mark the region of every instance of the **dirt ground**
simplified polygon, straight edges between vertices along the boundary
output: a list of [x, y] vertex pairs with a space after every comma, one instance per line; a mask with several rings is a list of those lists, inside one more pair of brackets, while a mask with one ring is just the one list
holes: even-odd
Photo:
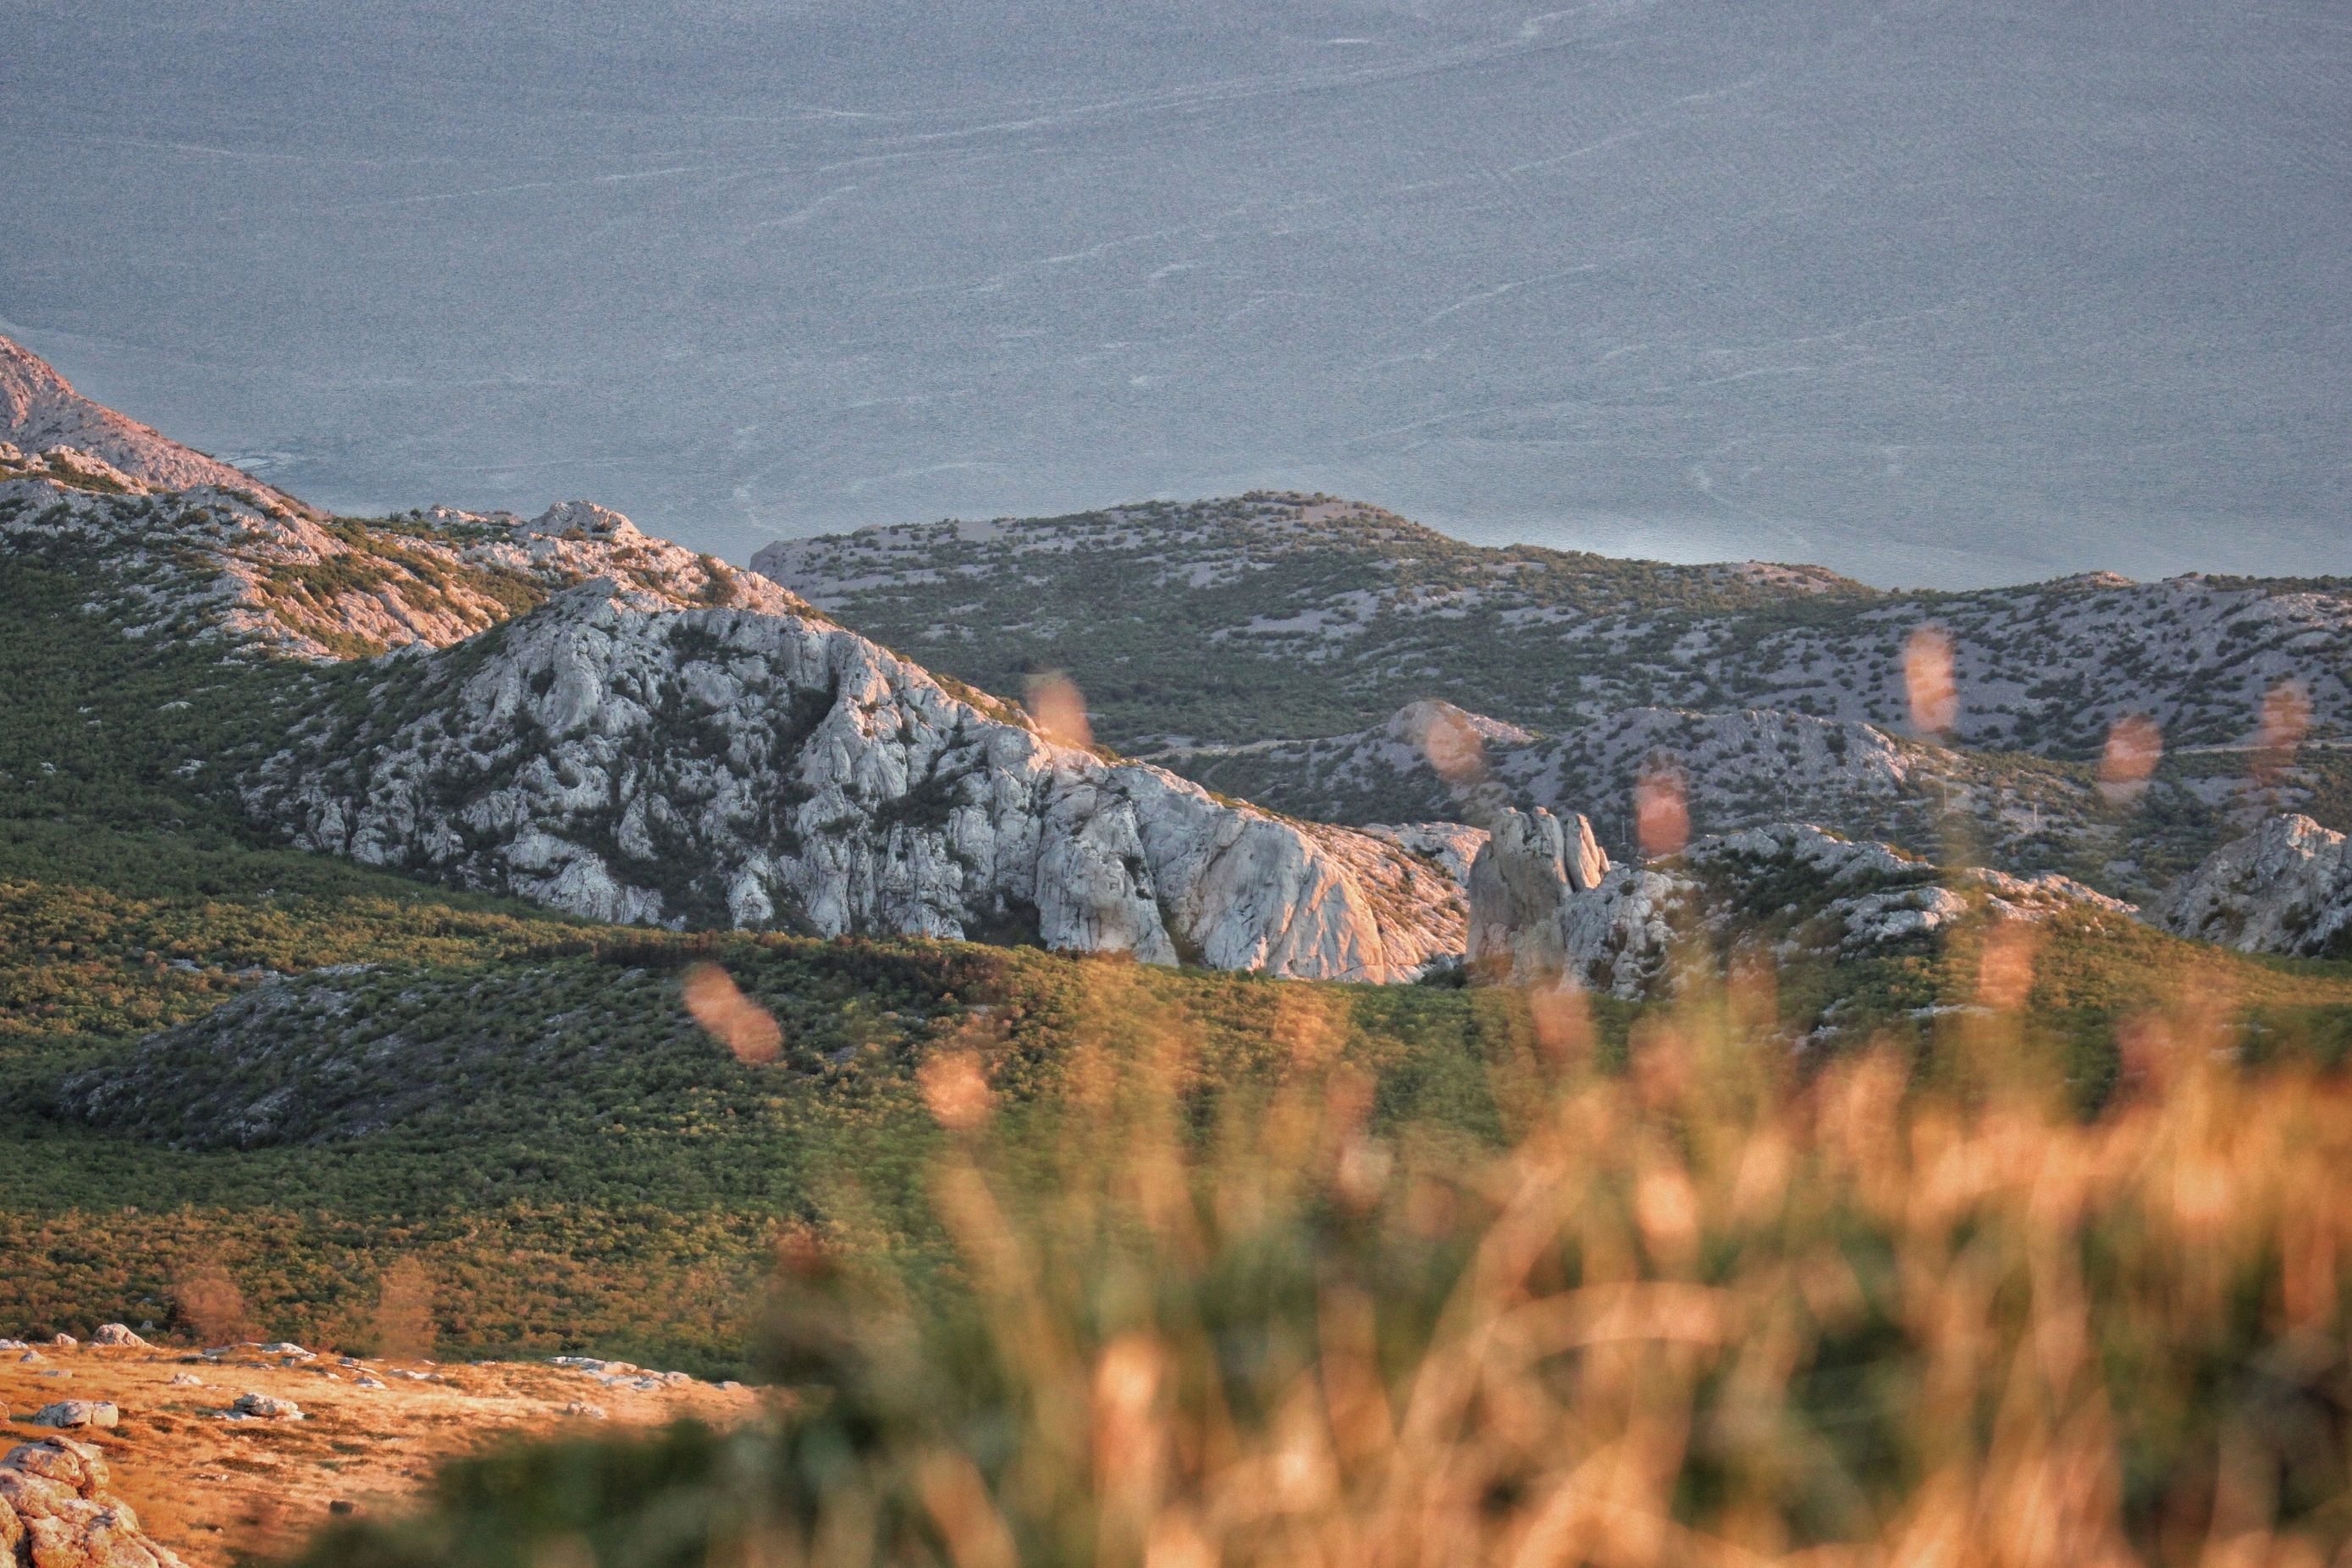
[[[114, 1476], [113, 1494], [134, 1506], [149, 1533], [198, 1568], [226, 1568], [241, 1556], [288, 1552], [334, 1513], [396, 1510], [442, 1462], [508, 1437], [657, 1426], [686, 1416], [724, 1425], [756, 1415], [761, 1396], [755, 1390], [689, 1381], [646, 1391], [605, 1384], [588, 1372], [528, 1363], [459, 1364], [371, 1360], [359, 1369], [325, 1355], [308, 1363], [247, 1349], [215, 1358], [179, 1349], [54, 1348], [45, 1344], [29, 1363], [19, 1351], [0, 1350], [0, 1401], [12, 1419], [0, 1426], [0, 1450], [51, 1434], [29, 1420], [42, 1405], [67, 1399], [111, 1401], [121, 1408], [117, 1429], [77, 1428], [71, 1435], [103, 1448]], [[300, 1420], [226, 1420], [220, 1413], [247, 1392], [293, 1400], [307, 1416]], [[564, 1413], [575, 1402], [601, 1407], [608, 1419]], [[357, 1385], [364, 1372], [388, 1385], [377, 1390]], [[174, 1374], [200, 1378], [201, 1386], [172, 1384]]]

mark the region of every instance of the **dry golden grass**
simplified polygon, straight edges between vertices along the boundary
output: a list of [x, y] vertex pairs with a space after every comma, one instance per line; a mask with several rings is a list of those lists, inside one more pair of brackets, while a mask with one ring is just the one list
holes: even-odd
[[[364, 1518], [400, 1508], [439, 1467], [506, 1439], [550, 1437], [593, 1425], [563, 1412], [576, 1401], [606, 1410], [610, 1425], [636, 1430], [686, 1418], [729, 1426], [754, 1414], [756, 1395], [696, 1383], [653, 1393], [610, 1388], [575, 1372], [524, 1363], [437, 1366], [430, 1363], [373, 1359], [368, 1365], [390, 1375], [396, 1369], [428, 1374], [430, 1383], [387, 1375], [382, 1390], [355, 1386], [354, 1373], [326, 1358], [305, 1366], [250, 1353], [210, 1360], [180, 1350], [40, 1347], [37, 1363], [0, 1352], [0, 1401], [16, 1419], [0, 1425], [0, 1446], [49, 1435], [28, 1419], [44, 1405], [64, 1399], [110, 1400], [121, 1409], [121, 1426], [70, 1434], [106, 1451], [116, 1496], [133, 1505], [148, 1532], [198, 1568], [215, 1568], [294, 1550], [342, 1503]], [[247, 1391], [293, 1400], [309, 1416], [303, 1421], [226, 1421], [216, 1413]], [[201, 1385], [173, 1384], [173, 1376], [198, 1377]]]
[[2095, 1120], [2084, 1120], [2021, 1026], [2037, 953], [2024, 928], [1992, 928], [1927, 1062], [1870, 1051], [1808, 1068], [1776, 1039], [1769, 977], [1753, 970], [1642, 1025], [1624, 1071], [1597, 1066], [1580, 998], [1564, 992], [1493, 994], [1518, 1042], [1497, 1072], [1507, 1134], [1491, 1142], [1376, 1120], [1381, 1085], [1339, 1059], [1329, 994], [1287, 990], [1272, 1030], [1286, 1064], [1266, 1083], [1205, 1082], [1188, 1021], [1129, 970], [1098, 967], [1065, 1091], [1046, 1103], [999, 1104], [988, 1040], [948, 1050], [923, 1075], [947, 1140], [931, 1186], [956, 1260], [946, 1277], [877, 1264], [848, 1218], [786, 1237], [772, 1338], [779, 1373], [804, 1395], [774, 1431], [725, 1447], [495, 1465], [452, 1480], [433, 1520], [321, 1544], [322, 1563], [625, 1563], [1314, 1568], [1799, 1563], [1820, 1568], [2352, 1563], [2352, 1399], [2344, 1310], [2352, 1258], [2352, 1094], [2308, 1067], [2242, 1068], [2220, 999], [2189, 995], [2124, 1027], [2125, 1081]]

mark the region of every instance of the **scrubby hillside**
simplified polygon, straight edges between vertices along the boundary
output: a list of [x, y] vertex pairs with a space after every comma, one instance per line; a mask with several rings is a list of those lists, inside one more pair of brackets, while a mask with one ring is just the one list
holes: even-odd
[[[149, 797], [239, 801], [250, 824], [280, 840], [614, 921], [992, 938], [1312, 977], [1402, 981], [1460, 953], [1460, 898], [1445, 874], [1384, 839], [1299, 823], [1222, 800], [1161, 772], [1052, 741], [1020, 710], [959, 686], [954, 692], [763, 579], [646, 535], [615, 512], [573, 501], [530, 521], [437, 510], [378, 521], [321, 520], [241, 490], [164, 489], [66, 447], [31, 455], [0, 448], [0, 528], [12, 594], [76, 648], [59, 689], [102, 684], [110, 700], [66, 712], [53, 691], [0, 744], [0, 771], [70, 799], [97, 780], [57, 777], [69, 752], [97, 747], [89, 771], [136, 774]], [[134, 691], [102, 671], [118, 662], [156, 667]], [[26, 661], [47, 660], [50, 636], [26, 622]]]
[[[1421, 703], [1441, 699], [1486, 725], [1485, 781], [1501, 798], [1586, 813], [1617, 850], [1631, 849], [1631, 786], [1644, 772], [1673, 771], [1687, 784], [1694, 819], [1720, 833], [1796, 817], [1944, 855], [1955, 842], [2013, 872], [2063, 869], [2141, 900], [2270, 810], [2351, 813], [2352, 585], [2187, 577], [2146, 585], [2103, 574], [1971, 594], [1883, 593], [1817, 570], [1761, 565], [1677, 566], [1539, 550], [1473, 547], [1368, 507], [1312, 496], [1262, 494], [1198, 505], [1150, 504], [1063, 518], [937, 523], [777, 543], [753, 557], [760, 569], [836, 614], [964, 679], [1006, 686], [1040, 668], [1066, 670], [1088, 692], [1107, 737], [1221, 788], [1338, 821], [1465, 813], [1461, 778], [1428, 763]], [[1951, 701], [1923, 732], [1905, 671], [1913, 637], [1936, 632], [1950, 650]], [[2147, 721], [2155, 777], [2101, 792], [2095, 773], [2116, 725]]]
[[1111, 739], [1137, 748], [1183, 739], [1227, 743], [1333, 733], [1375, 725], [1408, 700], [1436, 696], [1532, 729], [1561, 730], [1622, 710], [1767, 708], [1907, 730], [1902, 653], [1913, 629], [1933, 624], [1953, 639], [1959, 702], [1950, 738], [1969, 746], [2095, 757], [2116, 718], [2147, 714], [2176, 746], [2248, 740], [2273, 683], [2300, 678], [2320, 730], [2339, 730], [2352, 714], [2344, 661], [2352, 649], [2352, 586], [2339, 581], [2266, 582], [2192, 576], [2144, 585], [2105, 574], [1965, 594], [1880, 592], [1814, 569], [1751, 563], [1682, 566], [1536, 549], [1473, 547], [1371, 508], [1318, 496], [1263, 494], [1192, 505], [1150, 504], [1067, 517], [893, 527], [772, 545], [754, 555], [754, 567], [861, 627], [965, 678], [1005, 684], [1027, 668], [1063, 668], [1087, 686]]

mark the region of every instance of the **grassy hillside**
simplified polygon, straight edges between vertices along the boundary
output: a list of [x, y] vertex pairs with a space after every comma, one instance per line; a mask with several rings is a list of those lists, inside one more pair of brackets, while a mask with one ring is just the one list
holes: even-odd
[[[1172, 1017], [1193, 1043], [1187, 1080], [1202, 1116], [1228, 1091], [1273, 1081], [1303, 1034], [1379, 1079], [1376, 1120], [1489, 1142], [1502, 1134], [1507, 1065], [1526, 1047], [1526, 1008], [1506, 994], [1451, 988], [1314, 986], [966, 945], [688, 937], [562, 923], [302, 858], [81, 830], [67, 845], [18, 824], [0, 902], [12, 921], [0, 989], [0, 1247], [26, 1265], [0, 1274], [0, 1325], [41, 1331], [117, 1319], [205, 1331], [184, 1299], [207, 1260], [226, 1269], [258, 1328], [300, 1339], [366, 1344], [382, 1275], [402, 1257], [427, 1265], [445, 1351], [595, 1349], [713, 1371], [740, 1370], [777, 1226], [813, 1227], [864, 1256], [942, 1257], [920, 1172], [940, 1146], [919, 1079], [941, 1051], [981, 1050], [1009, 1104], [1062, 1104], [1087, 1046], [1134, 1043]], [[2031, 1038], [2087, 1105], [2105, 1099], [2124, 1070], [2113, 1022], [2183, 986], [2237, 999], [2269, 1054], [2336, 1059], [2352, 1037], [2352, 970], [2240, 960], [2128, 924], [2053, 926], [2038, 954]], [[1837, 1024], [1802, 1060], [1830, 1059], [1873, 1039], [1893, 1040], [1937, 1076], [1936, 1008], [1971, 988], [1982, 955], [1965, 942], [1856, 963], [1783, 968], [1759, 1018], [1785, 1041]], [[741, 1062], [686, 1018], [677, 974], [703, 957], [717, 959], [782, 1025], [782, 1052], [765, 1066]], [[1599, 1005], [1598, 1059], [1621, 1062], [1648, 1008]], [[274, 983], [243, 971], [369, 964]]]
[[[926, 1166], [941, 1144], [920, 1075], [944, 1051], [981, 1051], [1006, 1103], [1048, 1115], [1087, 1091], [1073, 1065], [1103, 1042], [1134, 1047], [1175, 1018], [1190, 1045], [1186, 1102], [1207, 1125], [1222, 1096], [1274, 1083], [1301, 1039], [1376, 1078], [1375, 1119], [1486, 1146], [1506, 1136], [1509, 1083], [1531, 1027], [1523, 1002], [1476, 989], [1315, 987], [971, 946], [692, 937], [597, 926], [267, 847], [216, 781], [272, 735], [293, 695], [320, 677], [198, 634], [124, 638], [107, 599], [137, 593], [139, 570], [58, 546], [0, 555], [0, 1331], [77, 1331], [112, 1318], [209, 1338], [243, 1327], [309, 1340], [366, 1344], [383, 1274], [404, 1258], [425, 1263], [446, 1351], [590, 1348], [716, 1371], [743, 1367], [759, 1290], [778, 1231], [820, 1233], [851, 1254], [941, 1266], [952, 1250], [925, 1200]], [[2253, 1014], [2252, 1050], [2322, 1060], [2342, 1053], [2352, 976], [2339, 967], [2256, 963], [2101, 918], [2047, 926], [2028, 1036], [2088, 1108], [2128, 1077], [2113, 1022], [2189, 984]], [[1937, 1023], [1974, 989], [1980, 953], [1963, 940], [1842, 964], [1788, 961], [1752, 1020], [1806, 1064], [1885, 1039], [1934, 1077], [1950, 1071]], [[718, 960], [782, 1026], [775, 1061], [744, 1063], [686, 1020], [677, 975], [699, 958]], [[1597, 1006], [1595, 1060], [1622, 1065], [1649, 1008]], [[1747, 930], [1769, 941], [1775, 913], [1759, 905]]]

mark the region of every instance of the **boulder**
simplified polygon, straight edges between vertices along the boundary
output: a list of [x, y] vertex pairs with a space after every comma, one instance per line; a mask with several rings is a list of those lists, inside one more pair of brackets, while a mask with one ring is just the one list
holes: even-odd
[[43, 1406], [32, 1418], [32, 1425], [59, 1428], [99, 1427], [113, 1428], [119, 1425], [120, 1408], [112, 1402], [68, 1399]]
[[226, 1414], [232, 1419], [299, 1420], [306, 1418], [299, 1405], [293, 1401], [261, 1394], [248, 1392], [239, 1395]]
[[180, 1557], [145, 1535], [134, 1511], [108, 1494], [111, 1476], [99, 1449], [62, 1436], [18, 1446], [0, 1458], [0, 1564], [29, 1564], [33, 1568], [185, 1568]]
[[1495, 814], [1489, 837], [1471, 866], [1467, 955], [1471, 963], [1507, 973], [1519, 983], [1532, 984], [1568, 979], [1624, 994], [1637, 994], [1663, 960], [1672, 932], [1665, 919], [1678, 885], [1655, 872], [1612, 868], [1580, 813], [1562, 818], [1541, 807], [1524, 813], [1506, 808]]
[[90, 1342], [93, 1346], [122, 1348], [148, 1348], [149, 1342], [122, 1323], [108, 1323], [100, 1327], [92, 1336]]
[[1559, 924], [1559, 907], [1572, 889], [1564, 853], [1566, 836], [1559, 817], [1540, 807], [1528, 813], [1506, 808], [1495, 814], [1486, 843], [1470, 867], [1466, 957], [1474, 964], [1505, 967], [1525, 980], [1559, 972], [1565, 962]]

